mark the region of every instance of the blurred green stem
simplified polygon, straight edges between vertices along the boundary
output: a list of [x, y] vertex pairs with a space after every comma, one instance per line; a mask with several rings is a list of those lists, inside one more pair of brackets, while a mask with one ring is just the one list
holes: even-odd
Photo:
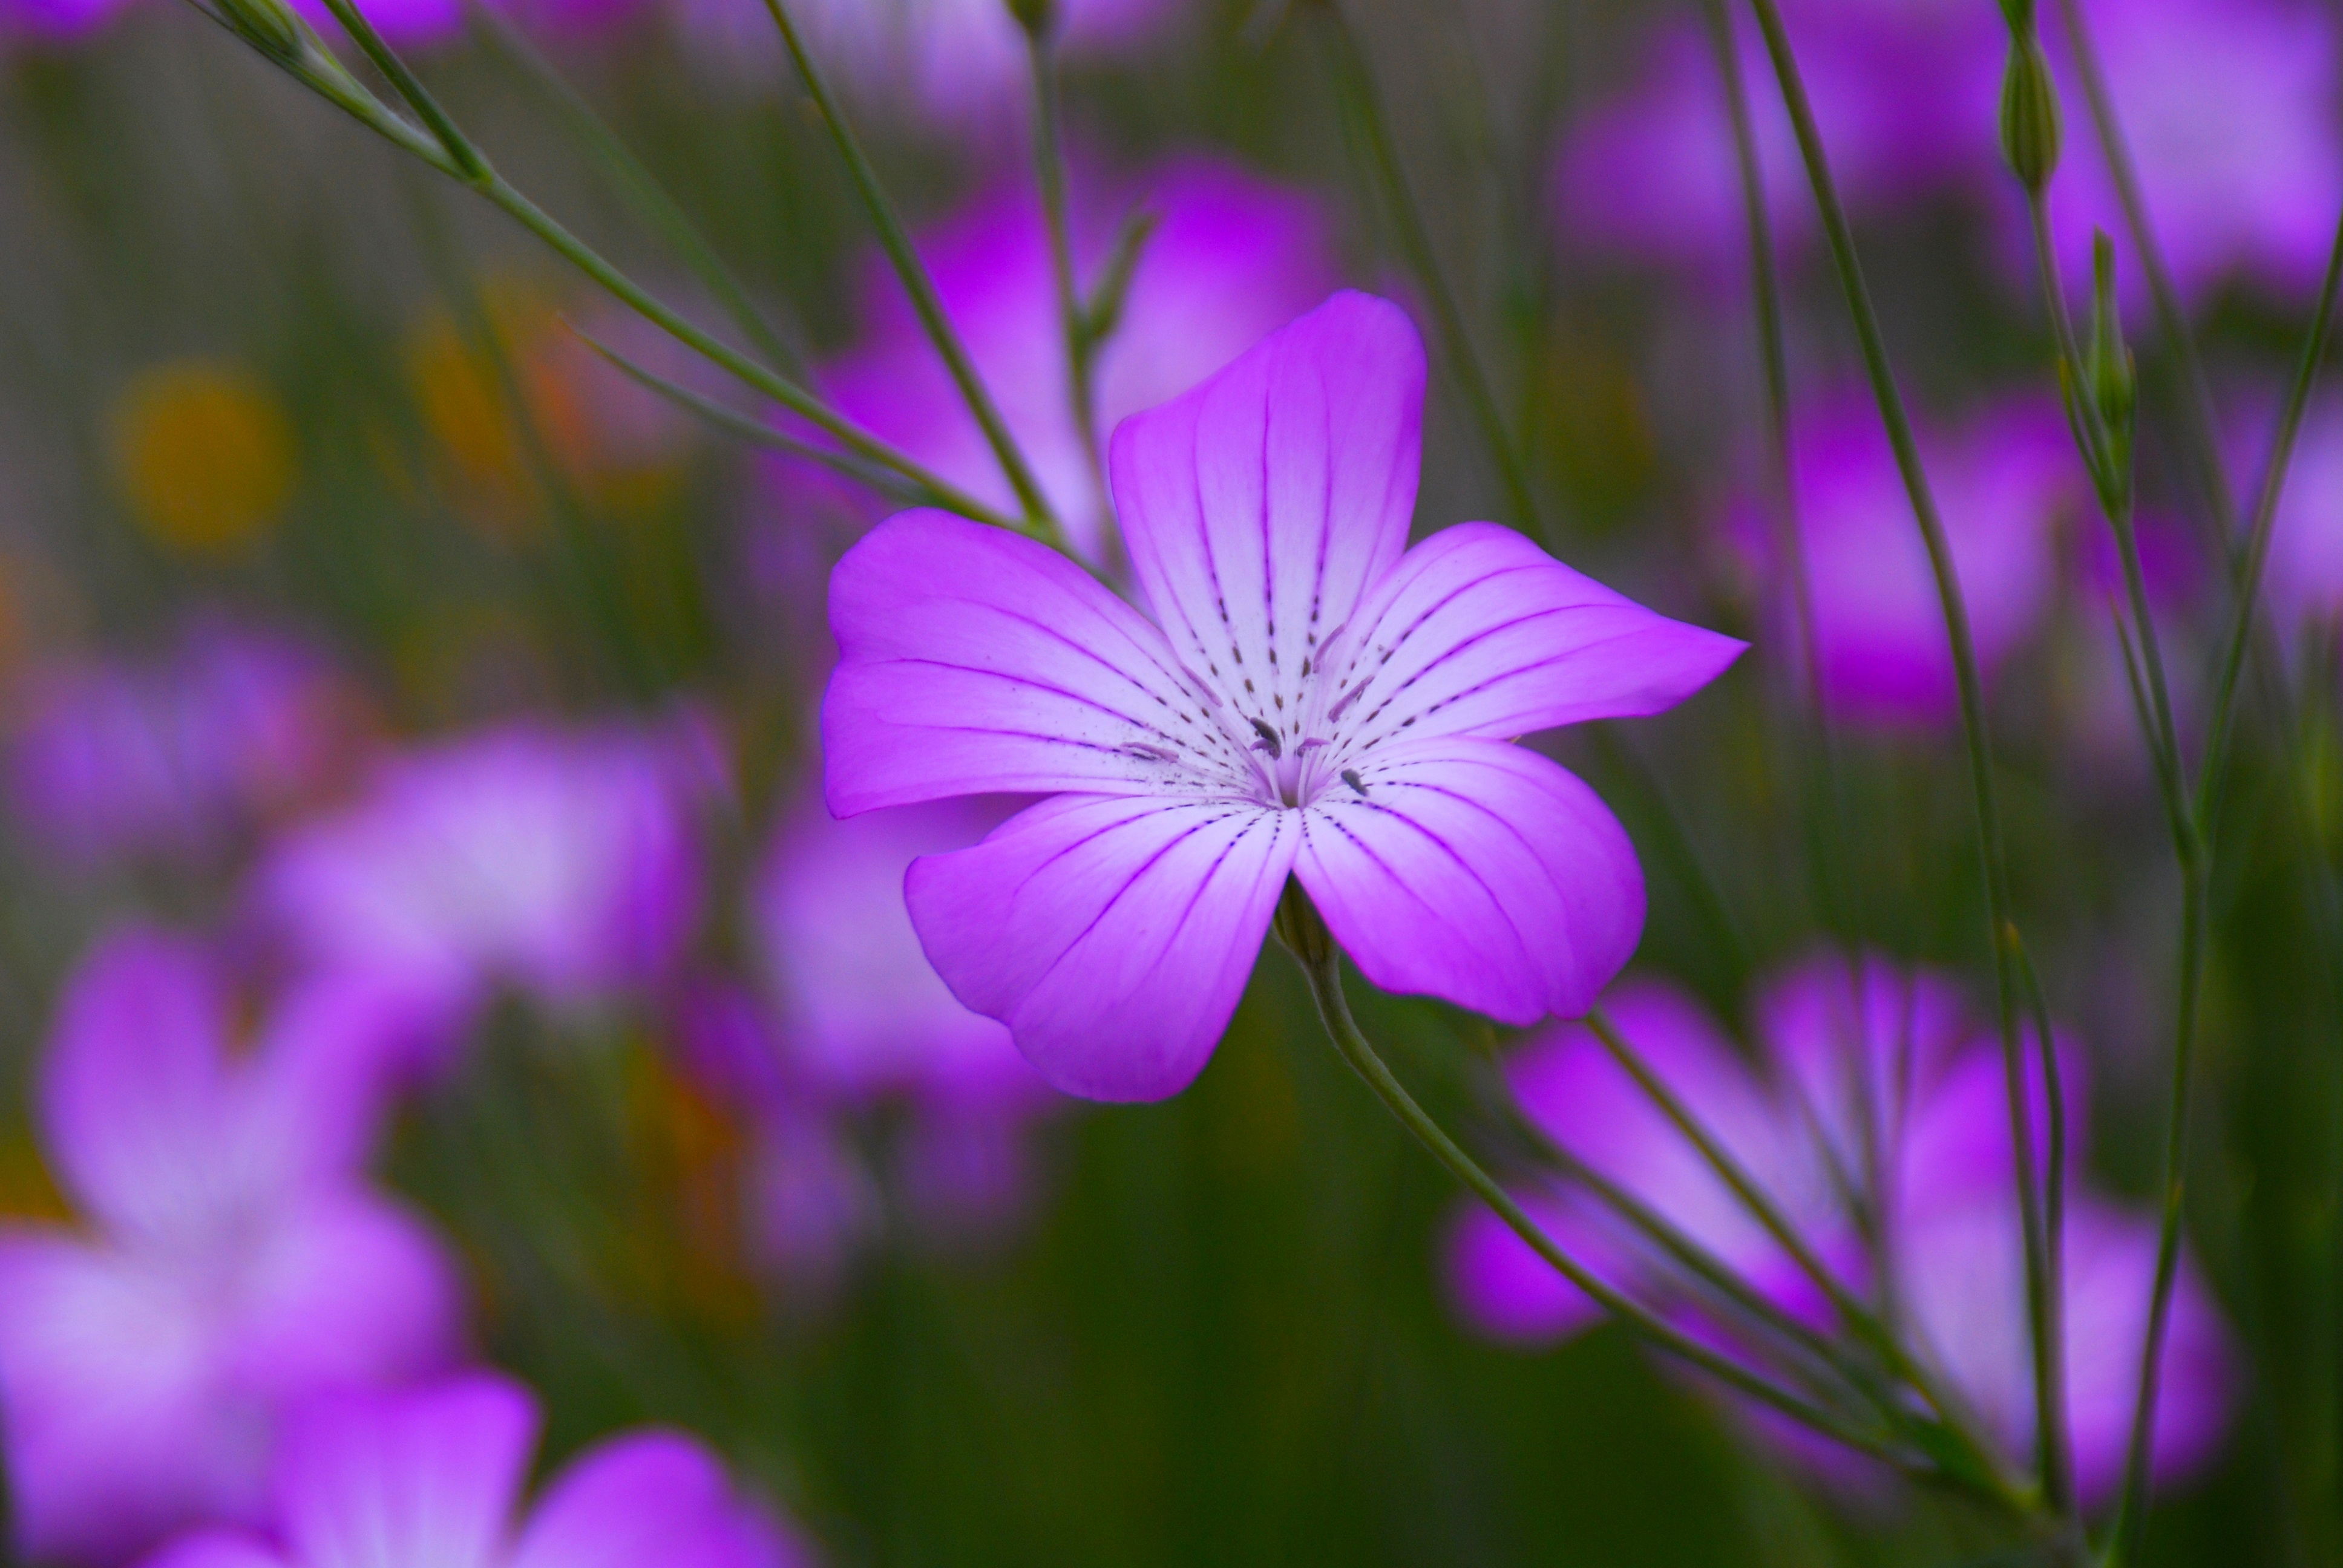
[[1036, 181], [1047, 231], [1067, 369], [1069, 409], [1103, 519], [1112, 521], [1099, 436], [1093, 371], [1097, 341], [1077, 274], [1069, 213], [1067, 169], [1060, 118], [1060, 99], [1055, 54], [1047, 22], [1026, 27], [1033, 109], [1032, 146]]
[[498, 56], [546, 100], [575, 140], [609, 176], [628, 206], [660, 236], [769, 364], [801, 384], [808, 379], [804, 358], [773, 327], [702, 233], [640, 160], [495, 5], [476, 3], [468, 7], [471, 22]]
[[[354, 80], [311, 34], [298, 57], [288, 60], [255, 46], [255, 50], [386, 140], [472, 189], [512, 217], [608, 292], [688, 347], [827, 433], [853, 453], [923, 486], [961, 516], [1014, 531], [1041, 534], [1036, 524], [1011, 518], [927, 469], [909, 455], [850, 420], [794, 382], [715, 338], [653, 297], [503, 179], [449, 122], [447, 133], [469, 152], [461, 161], [439, 136], [424, 132], [380, 103]], [[338, 0], [343, 23], [388, 57], [397, 59], [347, 1]], [[207, 10], [203, 13], [233, 32], [237, 29]], [[415, 92], [428, 102], [418, 83]]]
[[1970, 767], [1996, 981], [1996, 1020], [2008, 1081], [2015, 1171], [2024, 1235], [2028, 1300], [2041, 1300], [2046, 1270], [2040, 1205], [2031, 1161], [2022, 1152], [2030, 1148], [2010, 937], [2016, 930], [2007, 879], [2006, 856], [1980, 670], [1966, 605], [1945, 530], [1885, 345], [1884, 337], [1805, 89], [1775, 0], [1750, 0], [1789, 116], [1861, 347], [1865, 367], [1920, 530], [1946, 624]]
[[1025, 513], [1030, 530], [1058, 548], [1065, 548], [1064, 531], [1038, 480], [949, 318], [934, 283], [826, 81], [810, 56], [783, 0], [766, 0], [766, 5], [807, 89], [830, 134], [880, 241], [914, 309], [986, 439]]
[[1524, 463], [1513, 439], [1455, 297], [1448, 284], [1391, 136], [1388, 113], [1363, 48], [1339, 0], [1319, 0], [1314, 9], [1323, 17], [1339, 92], [1349, 103], [1365, 142], [1369, 160], [1405, 261], [1432, 313], [1449, 367], [1482, 434], [1518, 526], [1552, 547], [1556, 541], [1538, 507]]
[[1319, 915], [1296, 882], [1288, 881], [1276, 915], [1276, 933], [1302, 968], [1328, 1035], [1341, 1054], [1388, 1109], [1448, 1171], [1493, 1210], [1540, 1258], [1639, 1336], [1815, 1432], [1906, 1470], [1926, 1469], [1920, 1456], [1899, 1448], [1887, 1432], [1869, 1430], [1776, 1385], [1680, 1332], [1596, 1276], [1564, 1251], [1500, 1185], [1435, 1123], [1390, 1070], [1353, 1019], [1342, 984], [1340, 953]]

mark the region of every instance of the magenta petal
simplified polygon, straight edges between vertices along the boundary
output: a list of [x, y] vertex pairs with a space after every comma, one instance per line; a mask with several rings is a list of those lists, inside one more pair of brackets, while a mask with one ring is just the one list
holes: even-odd
[[963, 1004], [1007, 1024], [1028, 1060], [1058, 1089], [1094, 1100], [1160, 1100], [1192, 1081], [1225, 1029], [1249, 976], [1294, 855], [1296, 814], [1252, 805], [1069, 795], [1028, 809], [971, 849], [915, 861], [905, 884], [912, 917], [928, 956]]
[[[1492, 1211], [1477, 1203], [1457, 1215], [1449, 1232], [1446, 1252], [1448, 1283], [1456, 1307], [1468, 1322], [1489, 1337], [1528, 1347], [1571, 1336], [1602, 1319], [1603, 1308], [1559, 1273]], [[1584, 1262], [1584, 1250], [1573, 1247], [1569, 1209], [1532, 1194], [1515, 1193], [1516, 1199], [1544, 1231]]]
[[536, 1402], [523, 1388], [500, 1376], [475, 1373], [407, 1393], [344, 1396], [319, 1402], [287, 1437], [277, 1474], [278, 1517], [287, 1544], [305, 1568], [377, 1568], [383, 1563], [430, 1563], [435, 1568], [492, 1568], [501, 1553], [510, 1516], [538, 1432]]
[[857, 544], [838, 565], [831, 580], [830, 616], [841, 655], [822, 704], [826, 798], [841, 817], [880, 807], [987, 792], [1143, 792], [1174, 759], [1196, 754], [1244, 760], [1209, 718], [1205, 702], [1180, 675], [1161, 634], [1068, 558], [1026, 538], [932, 510], [892, 517]]
[[460, 1350], [462, 1289], [455, 1263], [426, 1225], [402, 1208], [358, 1191], [314, 1196], [280, 1219], [255, 1250], [225, 1360], [239, 1388], [287, 1401], [328, 1390], [402, 1382], [447, 1368]]
[[44, 1068], [41, 1098], [46, 1148], [64, 1182], [90, 1211], [126, 1232], [167, 1235], [184, 1229], [189, 1216], [211, 1209], [232, 1177], [221, 1155], [236, 1140], [224, 1060], [227, 1000], [216, 973], [196, 946], [147, 929], [135, 927], [114, 935], [84, 960], [70, 983]]
[[1111, 479], [1133, 569], [1160, 623], [1191, 671], [1209, 677], [1224, 697], [1248, 709], [1278, 706], [1299, 717], [1313, 652], [1348, 619], [1363, 594], [1397, 561], [1404, 547], [1418, 482], [1424, 357], [1413, 324], [1392, 303], [1347, 291], [1268, 337], [1217, 375], [1172, 402], [1125, 420], [1111, 440]]
[[138, 1568], [290, 1568], [282, 1555], [256, 1536], [242, 1532], [209, 1529], [181, 1537], [143, 1559]]
[[601, 1443], [575, 1461], [552, 1482], [504, 1568], [759, 1568], [783, 1554], [764, 1522], [736, 1500], [725, 1470], [703, 1446], [680, 1433], [653, 1431], [629, 1433]]
[[1632, 954], [1640, 934], [1645, 904], [1641, 871], [1624, 830], [1592, 789], [1556, 764], [1517, 745], [1453, 738], [1379, 749], [1356, 769], [1364, 795], [1339, 782], [1325, 789], [1302, 814], [1302, 849], [1294, 868], [1340, 943], [1369, 980], [1385, 990], [1434, 995], [1515, 1025], [1582, 1013]]
[[1369, 594], [1351, 624], [1323, 656], [1332, 701], [1354, 712], [1354, 747], [1393, 737], [1407, 726], [1411, 740], [1451, 734], [1501, 739], [1589, 719], [1649, 715], [1670, 708], [1715, 678], [1746, 648], [1736, 639], [1657, 616], [1562, 563], [1517, 531], [1485, 523], [1465, 523], [1441, 530], [1413, 548]]

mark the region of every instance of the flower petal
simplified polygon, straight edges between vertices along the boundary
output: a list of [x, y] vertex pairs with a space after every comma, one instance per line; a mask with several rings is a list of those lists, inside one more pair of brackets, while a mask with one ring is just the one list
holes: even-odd
[[[1493, 1211], [1476, 1201], [1454, 1215], [1446, 1241], [1447, 1285], [1455, 1308], [1473, 1328], [1491, 1338], [1528, 1348], [1562, 1340], [1601, 1320], [1604, 1309], [1539, 1255]], [[1576, 1221], [1575, 1208], [1535, 1191], [1515, 1191], [1514, 1197], [1534, 1221], [1578, 1261], [1588, 1263], [1594, 1250]]]
[[549, 1483], [506, 1568], [756, 1568], [789, 1558], [768, 1522], [737, 1500], [724, 1467], [700, 1444], [680, 1433], [649, 1430], [615, 1437], [585, 1452]]
[[289, 1568], [283, 1557], [259, 1538], [245, 1532], [210, 1528], [180, 1537], [144, 1559], [139, 1568]]
[[1174, 401], [1124, 421], [1111, 441], [1111, 485], [1134, 572], [1170, 641], [1192, 671], [1207, 676], [1239, 713], [1299, 739], [1317, 648], [1348, 619], [1363, 594], [1401, 558], [1416, 496], [1425, 362], [1419, 336], [1403, 312], [1387, 301], [1347, 291], [1268, 337], [1212, 378]]
[[907, 899], [927, 955], [963, 1004], [1007, 1024], [1024, 1055], [1056, 1088], [1088, 1098], [1125, 1101], [1165, 1098], [1192, 1081], [1222, 1035], [1245, 985], [1295, 852], [1297, 814], [1239, 802], [1169, 803], [1154, 799], [1068, 795], [1029, 809], [971, 849], [916, 860], [906, 879]]
[[462, 1376], [408, 1393], [346, 1396], [318, 1402], [287, 1437], [277, 1474], [279, 1520], [290, 1553], [307, 1568], [376, 1568], [384, 1563], [431, 1563], [436, 1568], [489, 1568], [501, 1554], [511, 1513], [536, 1440], [538, 1417], [534, 1399], [506, 1378], [484, 1373]]
[[1513, 745], [1453, 738], [1383, 749], [1357, 770], [1364, 794], [1340, 784], [1324, 790], [1302, 813], [1302, 849], [1294, 868], [1337, 940], [1369, 980], [1385, 990], [1435, 995], [1515, 1025], [1582, 1013], [1634, 950], [1645, 910], [1642, 874], [1625, 831], [1589, 787], [1547, 759]]
[[360, 1190], [326, 1191], [311, 1195], [255, 1239], [224, 1360], [238, 1388], [288, 1402], [327, 1391], [406, 1381], [449, 1367], [461, 1346], [461, 1285], [452, 1259], [427, 1227], [407, 1210]]
[[831, 578], [830, 616], [841, 655], [822, 704], [826, 797], [836, 815], [975, 793], [1075, 791], [1135, 794], [1167, 789], [1193, 793], [1198, 775], [1249, 781], [1255, 774], [1246, 750], [1213, 719], [1210, 699], [1182, 677], [1161, 634], [1068, 558], [1028, 538], [936, 511], [900, 513], [871, 531], [841, 559]]
[[43, 1070], [41, 1101], [46, 1148], [62, 1181], [90, 1211], [128, 1233], [172, 1235], [224, 1202], [234, 1178], [220, 1156], [238, 1137], [225, 1064], [226, 998], [217, 973], [196, 945], [151, 929], [133, 926], [106, 939], [81, 963], [69, 984]]
[[1378, 740], [1453, 734], [1502, 739], [1587, 719], [1646, 715], [1670, 708], [1716, 678], [1747, 646], [1734, 638], [1658, 616], [1563, 564], [1512, 528], [1468, 522], [1443, 529], [1419, 544], [1373, 589], [1327, 656], [1323, 693], [1329, 710], [1341, 719], [1342, 749], [1353, 758]]

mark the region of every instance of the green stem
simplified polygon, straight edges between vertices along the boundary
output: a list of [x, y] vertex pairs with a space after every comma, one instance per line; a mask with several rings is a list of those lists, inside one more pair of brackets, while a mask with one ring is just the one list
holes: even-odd
[[[951, 510], [980, 522], [1040, 536], [1039, 526], [1008, 518], [925, 467], [908, 454], [850, 421], [792, 381], [716, 339], [649, 294], [490, 169], [478, 177], [466, 175], [443, 145], [372, 99], [312, 40], [300, 59], [291, 62], [263, 55], [368, 129], [447, 176], [471, 186], [615, 297], [688, 347], [830, 435], [851, 452], [920, 485]], [[362, 17], [353, 11], [349, 21], [388, 54]]]
[[[2055, 1514], [2072, 1518], [2075, 1507], [2065, 1360], [2064, 1242], [2066, 1199], [2066, 1121], [2063, 1085], [2056, 1056], [2055, 1036], [2043, 988], [2028, 953], [2013, 931], [2012, 938], [2035, 1030], [2044, 1090], [2046, 1129], [2044, 1210], [2046, 1274], [2043, 1349], [2035, 1364], [2038, 1448], [2045, 1501]], [[2019, 1157], [2031, 1160], [2028, 1150]]]
[[1070, 221], [1067, 174], [1061, 126], [1055, 56], [1045, 29], [1027, 29], [1033, 105], [1033, 152], [1036, 179], [1047, 231], [1067, 370], [1070, 412], [1102, 516], [1111, 520], [1098, 427], [1093, 369], [1097, 343], [1077, 276]]
[[[1980, 671], [1968, 616], [1946, 534], [1889, 359], [1847, 220], [1775, 0], [1750, 0], [1785, 101], [1859, 340], [1864, 365], [1927, 553], [1950, 643], [1973, 789], [1996, 981], [1996, 1019], [2010, 1093], [2009, 1112], [2016, 1151], [2030, 1147], [2012, 958], [2006, 934], [2015, 930], [2004, 839]], [[2045, 1268], [2041, 1219], [2030, 1159], [2014, 1160], [2024, 1233], [2029, 1300], [2039, 1297]]]
[[1368, 58], [1339, 0], [1321, 0], [1316, 9], [1322, 15], [1340, 89], [1352, 104], [1365, 141], [1368, 156], [1404, 259], [1431, 310], [1448, 365], [1483, 439], [1519, 527], [1552, 546], [1556, 542], [1538, 507], [1524, 466], [1512, 438], [1455, 297], [1449, 286], [1390, 133], [1387, 114]]
[[829, 130], [881, 243], [918, 317], [982, 432], [1036, 535], [1062, 549], [1064, 533], [1038, 480], [949, 318], [934, 284], [867, 156], [803, 41], [782, 0], [765, 2], [811, 98]]
[[1642, 1338], [1812, 1430], [1907, 1471], [1927, 1471], [1921, 1457], [1896, 1445], [1889, 1434], [1855, 1425], [1843, 1416], [1776, 1385], [1670, 1325], [1648, 1309], [1617, 1291], [1568, 1255], [1482, 1167], [1439, 1127], [1389, 1070], [1353, 1020], [1342, 987], [1339, 951], [1306, 897], [1291, 882], [1280, 903], [1278, 934], [1303, 969], [1327, 1033], [1339, 1052], [1390, 1111], [1448, 1171], [1485, 1203], [1550, 1266]]
[[352, 0], [326, 0], [330, 11], [370, 61], [420, 118], [448, 159], [454, 177], [474, 185], [484, 184], [489, 176], [489, 166], [484, 155], [456, 125], [403, 61], [360, 13]]
[[2182, 384], [2182, 416], [2212, 510], [2221, 549], [2233, 552], [2237, 547], [2235, 503], [2213, 422], [2209, 387], [2165, 257], [2151, 224], [2133, 159], [2116, 113], [2091, 33], [2077, 0], [2059, 0], [2063, 25], [2097, 141], [2149, 290], [2162, 333], [2173, 355]]
[[758, 353], [792, 379], [803, 383], [808, 376], [802, 357], [776, 331], [700, 230], [626, 144], [496, 6], [481, 4], [471, 6], [472, 22], [508, 65], [537, 89], [575, 139], [611, 178], [626, 202], [699, 279]]

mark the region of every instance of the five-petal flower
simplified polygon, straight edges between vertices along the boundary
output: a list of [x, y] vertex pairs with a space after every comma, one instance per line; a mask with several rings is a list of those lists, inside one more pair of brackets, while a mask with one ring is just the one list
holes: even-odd
[[1064, 1091], [1105, 1100], [1160, 1099], [1191, 1081], [1227, 1025], [1288, 876], [1297, 876], [1363, 973], [1386, 990], [1437, 995], [1513, 1024], [1583, 1010], [1634, 950], [1644, 913], [1642, 877], [1624, 831], [1586, 785], [1513, 739], [1580, 720], [1647, 714], [1670, 707], [1725, 669], [1744, 645], [1644, 610], [1499, 526], [1460, 524], [1407, 549], [1420, 457], [1423, 355], [1413, 325], [1389, 302], [1345, 293], [1275, 334], [1179, 399], [1124, 421], [1111, 442], [1113, 498], [1148, 619], [1067, 558], [1021, 537], [929, 510], [898, 515], [859, 542], [833, 575], [830, 614], [841, 653], [822, 711], [828, 803], [839, 814], [996, 790], [1049, 795], [970, 849], [915, 862], [905, 892], [926, 953], [963, 1003], [1006, 1024], [1034, 1066]]

